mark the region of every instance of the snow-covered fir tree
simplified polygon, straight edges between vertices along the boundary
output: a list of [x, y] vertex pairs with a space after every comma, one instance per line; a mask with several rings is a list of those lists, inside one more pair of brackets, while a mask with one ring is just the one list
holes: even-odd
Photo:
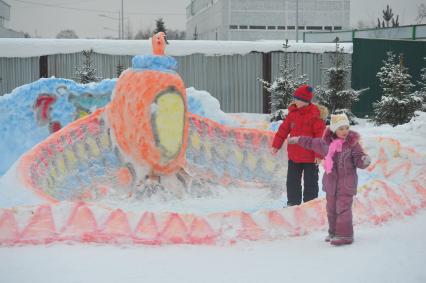
[[344, 48], [339, 46], [339, 40], [337, 37], [334, 42], [336, 43], [335, 50], [331, 55], [331, 60], [332, 66], [325, 70], [325, 87], [321, 86], [317, 87], [316, 92], [316, 97], [319, 103], [327, 107], [331, 114], [338, 114], [345, 113], [353, 125], [355, 123], [354, 116], [351, 111], [352, 104], [359, 100], [359, 95], [366, 90], [356, 90], [346, 87], [346, 81], [349, 74], [350, 65], [346, 64], [344, 58]]
[[[426, 112], [426, 67], [423, 68], [421, 69], [420, 74], [420, 80], [418, 81], [418, 85], [420, 89], [415, 93], [416, 96], [420, 96], [422, 99], [422, 106], [421, 111], [422, 111]], [[424, 59], [425, 65], [426, 66], [426, 56]]]
[[373, 104], [375, 117], [373, 119], [378, 125], [387, 124], [394, 126], [409, 122], [414, 115], [415, 111], [420, 110], [422, 105], [422, 99], [418, 93], [411, 93], [414, 86], [411, 80], [411, 76], [405, 66], [404, 68], [403, 55], [399, 55], [397, 60], [395, 53], [389, 52], [387, 54], [387, 59], [383, 61], [384, 65], [377, 74], [383, 93], [380, 101]]
[[91, 57], [93, 52], [93, 50], [83, 50], [82, 53], [84, 57], [83, 65], [80, 67], [76, 67], [76, 80], [80, 83], [84, 83], [97, 82], [101, 80], [103, 78], [96, 76], [96, 70], [93, 66]]
[[286, 110], [293, 98], [293, 94], [296, 88], [300, 87], [299, 86], [307, 83], [306, 75], [296, 76], [296, 68], [291, 68], [289, 64], [288, 53], [288, 48], [290, 47], [287, 40], [283, 45], [284, 51], [283, 58], [280, 67], [279, 77], [275, 78], [275, 79], [272, 83], [259, 79], [263, 85], [264, 88], [270, 93], [271, 97], [271, 121], [276, 121], [283, 120], [286, 115]]

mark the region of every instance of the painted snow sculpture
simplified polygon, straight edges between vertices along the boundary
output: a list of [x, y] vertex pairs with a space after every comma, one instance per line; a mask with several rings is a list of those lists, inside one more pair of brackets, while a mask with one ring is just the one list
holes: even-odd
[[273, 136], [272, 132], [227, 127], [188, 112], [185, 86], [180, 76], [176, 73], [177, 63], [175, 59], [164, 55], [166, 40], [164, 33], [159, 33], [153, 37], [153, 52], [159, 55], [134, 56], [131, 68], [123, 72], [117, 82], [110, 102], [106, 107], [72, 123], [50, 136], [23, 156], [19, 162], [17, 171], [26, 188], [51, 201], [72, 200], [91, 200], [103, 198], [145, 197], [159, 192], [166, 197], [179, 197], [188, 192], [200, 194], [200, 190], [207, 190], [210, 184], [234, 185], [249, 184], [272, 188], [278, 196], [282, 188], [285, 156], [274, 156], [269, 153], [269, 147]]
[[[172, 244], [177, 243], [200, 244], [221, 244], [234, 243], [239, 240], [270, 240], [305, 234], [312, 231], [326, 228], [325, 199], [316, 199], [299, 206], [252, 209], [195, 213], [186, 208], [184, 213], [164, 211], [158, 209], [148, 210], [140, 203], [139, 198], [159, 193], [169, 193], [178, 197], [185, 193], [199, 193], [211, 184], [243, 186], [247, 184], [274, 187], [284, 179], [285, 156], [271, 156], [269, 149], [273, 133], [254, 130], [228, 127], [188, 112], [184, 84], [175, 71], [177, 62], [171, 57], [163, 56], [164, 36], [154, 40], [161, 43], [157, 48], [160, 55], [138, 56], [133, 59], [133, 68], [125, 71], [117, 83], [111, 103], [57, 131], [24, 155], [7, 177], [20, 177], [24, 186], [23, 191], [31, 190], [54, 203], [37, 202], [14, 207], [0, 207], [0, 245], [42, 244], [67, 241], [106, 243]], [[383, 138], [368, 138], [363, 142], [374, 163], [369, 168], [368, 180], [364, 180], [354, 201], [354, 223], [381, 223], [395, 217], [414, 214], [416, 210], [426, 208], [426, 158], [424, 154], [402, 146], [395, 140]], [[17, 197], [12, 193], [19, 188], [13, 179], [13, 188], [0, 187], [0, 203], [6, 197]], [[118, 200], [126, 200], [135, 195], [138, 208], [123, 208]], [[90, 202], [81, 200], [96, 200], [106, 198], [115, 202]]]

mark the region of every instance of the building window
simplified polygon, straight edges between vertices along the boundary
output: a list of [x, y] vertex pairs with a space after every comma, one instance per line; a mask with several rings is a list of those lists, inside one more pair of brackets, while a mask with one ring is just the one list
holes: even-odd
[[239, 29], [248, 29], [248, 26], [246, 25], [241, 25], [240, 24]]
[[267, 29], [270, 30], [275, 30], [276, 28], [276, 26], [268, 26]]
[[266, 26], [262, 26], [252, 25], [254, 26], [249, 26], [250, 29], [258, 29], [265, 30], [266, 28]]
[[278, 30], [285, 30], [285, 26], [278, 26]]
[[324, 30], [327, 30], [331, 31], [332, 30], [332, 26], [326, 26], [325, 25]]
[[342, 27], [340, 26], [334, 26], [334, 30], [342, 30]]
[[306, 29], [309, 30], [322, 30], [322, 26], [307, 26]]
[[232, 29], [238, 29], [238, 26], [236, 25], [230, 25], [229, 28]]
[[304, 30], [305, 28], [305, 26], [299, 26], [299, 28], [298, 26], [299, 30]]
[[287, 29], [290, 30], [295, 30], [295, 26], [287, 26]]

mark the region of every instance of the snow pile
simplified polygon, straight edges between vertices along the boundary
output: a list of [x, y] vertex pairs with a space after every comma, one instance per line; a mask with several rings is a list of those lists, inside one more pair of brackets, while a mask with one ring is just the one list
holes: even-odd
[[231, 118], [224, 112], [220, 109], [220, 105], [219, 101], [206, 91], [201, 90], [197, 90], [190, 86], [187, 90], [188, 102], [188, 109], [190, 113], [196, 114], [207, 118], [217, 122], [224, 125], [237, 126], [238, 122]]

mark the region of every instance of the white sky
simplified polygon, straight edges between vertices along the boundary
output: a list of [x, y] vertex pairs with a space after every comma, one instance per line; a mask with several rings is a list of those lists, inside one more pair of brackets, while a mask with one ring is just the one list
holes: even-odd
[[[31, 36], [55, 37], [58, 32], [64, 29], [74, 29], [80, 38], [102, 38], [106, 36], [118, 36], [118, 20], [111, 19], [99, 16], [99, 14], [106, 14], [112, 17], [118, 18], [118, 12], [121, 6], [121, 0], [2, 0], [11, 5], [11, 15], [10, 28], [20, 31], [28, 32]], [[135, 34], [139, 29], [154, 28], [156, 18], [163, 17], [167, 28], [185, 30], [185, 8], [190, 0], [149, 0], [124, 0], [124, 13], [130, 23], [130, 28]], [[426, 0], [351, 0], [351, 24], [356, 27], [360, 20], [366, 24], [375, 25], [386, 4], [390, 4], [395, 14], [399, 14], [400, 25], [413, 24], [417, 15], [417, 7], [422, 3], [426, 4]], [[72, 8], [68, 9], [57, 8], [58, 6]], [[126, 29], [128, 24], [124, 23]]]

